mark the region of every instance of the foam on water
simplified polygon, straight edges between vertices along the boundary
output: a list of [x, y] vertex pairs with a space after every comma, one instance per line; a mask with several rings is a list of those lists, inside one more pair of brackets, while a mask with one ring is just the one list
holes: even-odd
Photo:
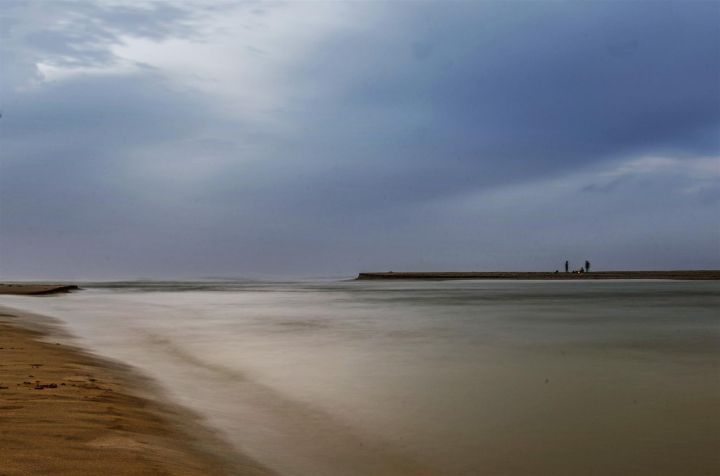
[[556, 475], [599, 474], [710, 474], [720, 470], [716, 449], [720, 432], [720, 382], [717, 377], [720, 364], [720, 284], [713, 282], [383, 282], [267, 283], [233, 282], [88, 284], [83, 292], [44, 298], [3, 296], [0, 303], [58, 317], [93, 351], [134, 365], [158, 381], [170, 397], [200, 413], [238, 448], [285, 475], [319, 475], [518, 474]]

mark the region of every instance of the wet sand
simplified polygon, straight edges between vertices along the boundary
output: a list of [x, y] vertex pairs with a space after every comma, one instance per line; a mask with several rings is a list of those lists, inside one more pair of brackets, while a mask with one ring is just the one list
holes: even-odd
[[159, 474], [186, 475], [267, 475], [272, 473], [249, 459], [237, 454], [216, 435], [202, 426], [197, 418], [188, 411], [164, 402], [151, 382], [119, 364], [97, 358], [69, 345], [50, 320], [43, 317], [0, 306], [0, 458], [2, 475], [50, 474], [61, 475], [105, 474], [118, 475]]

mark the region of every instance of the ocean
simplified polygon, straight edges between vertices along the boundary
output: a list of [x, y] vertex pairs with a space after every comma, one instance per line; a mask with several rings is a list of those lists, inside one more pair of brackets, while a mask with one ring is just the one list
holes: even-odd
[[196, 412], [236, 448], [282, 475], [314, 476], [495, 475], [720, 475], [720, 283], [712, 281], [392, 281], [320, 281], [288, 282], [202, 281], [166, 282], [84, 283], [82, 292], [48, 297], [0, 296], [1, 304], [55, 317], [91, 352], [127, 363], [155, 380], [167, 398]]

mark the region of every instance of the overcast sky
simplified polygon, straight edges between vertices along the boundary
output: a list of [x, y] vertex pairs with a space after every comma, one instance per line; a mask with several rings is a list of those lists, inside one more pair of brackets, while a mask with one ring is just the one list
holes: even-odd
[[568, 258], [575, 267], [588, 258], [596, 269], [720, 268], [720, 2], [294, 2], [0, 1], [0, 277], [35, 279], [351, 276], [361, 270], [556, 270]]

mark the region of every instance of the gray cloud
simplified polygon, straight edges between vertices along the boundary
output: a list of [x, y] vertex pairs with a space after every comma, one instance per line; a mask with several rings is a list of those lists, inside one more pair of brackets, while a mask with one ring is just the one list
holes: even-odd
[[[321, 4], [271, 5], [259, 14], [253, 4], [213, 7], [204, 3], [7, 2], [0, 17], [2, 71], [0, 135], [0, 274], [27, 277], [74, 277], [351, 274], [359, 269], [480, 268], [548, 269], [567, 256], [590, 257], [601, 267], [716, 267], [720, 265], [717, 181], [680, 173], [683, 164], [716, 164], [720, 118], [720, 8], [716, 3], [670, 4], [506, 4], [502, 3], [352, 4], [333, 10], [337, 22], [351, 25], [308, 36]], [[162, 45], [178, 40], [208, 47], [207, 52], [238, 61], [214, 72], [202, 70], [209, 64], [187, 52], [185, 83], [162, 65], [117, 56], [116, 46], [131, 38]], [[603, 175], [643, 157], [666, 157], [674, 166], [661, 172]], [[38, 62], [72, 73], [54, 80], [43, 79]], [[284, 44], [292, 56], [277, 45], [284, 34], [307, 45]], [[270, 97], [271, 110], [252, 99]], [[240, 49], [263, 60], [251, 64]], [[284, 8], [297, 8], [290, 22]], [[132, 68], [114, 71], [128, 61]]]
[[117, 60], [111, 52], [111, 47], [121, 42], [124, 35], [159, 40], [172, 37], [193, 35], [196, 30], [193, 26], [203, 15], [207, 8], [189, 7], [193, 4], [162, 2], [121, 4], [116, 2], [80, 2], [60, 0], [54, 1], [39, 1], [5, 0], [0, 15], [0, 53], [5, 58], [3, 70], [4, 87], [8, 89], [26, 83], [28, 79], [39, 79], [41, 75], [36, 66], [41, 61], [58, 66], [96, 66], [107, 65]]

